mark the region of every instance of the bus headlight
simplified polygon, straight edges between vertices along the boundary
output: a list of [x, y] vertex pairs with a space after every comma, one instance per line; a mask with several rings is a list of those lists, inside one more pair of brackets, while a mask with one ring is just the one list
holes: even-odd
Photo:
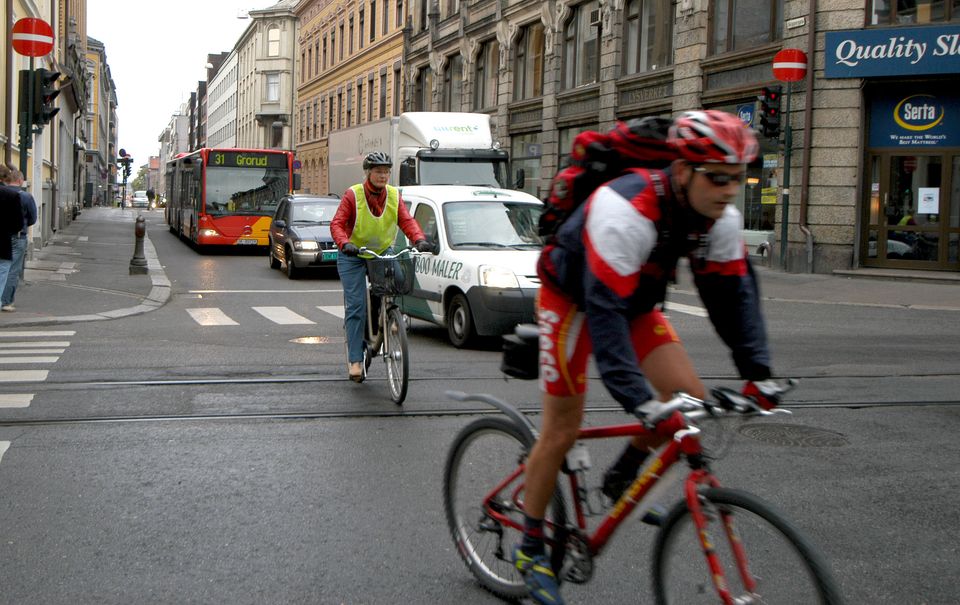
[[201, 229], [199, 233], [200, 236], [209, 237], [215, 237], [220, 235], [215, 229]]
[[294, 242], [294, 246], [296, 250], [311, 251], [315, 251], [319, 249], [318, 242], [310, 240], [311, 241], [298, 241]]
[[519, 288], [519, 282], [514, 272], [505, 268], [494, 266], [481, 266], [479, 270], [480, 282], [481, 286], [504, 289]]

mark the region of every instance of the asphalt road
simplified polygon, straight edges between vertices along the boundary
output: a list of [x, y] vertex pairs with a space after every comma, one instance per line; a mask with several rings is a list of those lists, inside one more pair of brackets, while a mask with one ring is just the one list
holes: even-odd
[[[295, 282], [268, 268], [266, 256], [199, 255], [153, 225], [150, 235], [174, 290], [166, 306], [145, 315], [117, 320], [36, 328], [38, 341], [66, 343], [54, 363], [23, 363], [22, 369], [49, 369], [27, 407], [0, 410], [0, 461], [0, 603], [493, 603], [460, 563], [446, 530], [440, 491], [444, 456], [456, 431], [485, 410], [476, 403], [453, 402], [443, 395], [447, 389], [493, 393], [535, 413], [538, 396], [535, 384], [501, 379], [495, 343], [468, 350], [453, 349], [440, 328], [413, 322], [410, 396], [401, 410], [390, 402], [381, 367], [361, 386], [346, 381], [340, 318], [332, 311], [342, 300], [336, 276], [319, 274]], [[957, 430], [960, 423], [956, 312], [852, 305], [813, 305], [781, 301], [765, 305], [777, 373], [802, 379], [791, 404], [795, 417], [776, 421], [779, 428], [736, 431], [734, 445], [715, 468], [725, 484], [751, 490], [780, 506], [829, 558], [849, 603], [955, 604], [960, 564], [955, 538], [960, 527]], [[651, 603], [648, 558], [653, 530], [634, 523], [624, 528], [598, 560], [596, 580], [585, 586], [567, 586], [564, 592], [571, 603]], [[705, 318], [675, 310], [670, 317], [709, 384], [736, 384], [731, 362]], [[598, 424], [624, 419], [597, 381], [591, 382], [588, 422]], [[284, 307], [313, 323], [277, 324], [265, 318], [262, 307]], [[200, 326], [196, 309], [218, 309], [236, 325]], [[591, 445], [595, 468], [588, 477], [595, 483], [614, 449]], [[699, 301], [682, 287], [670, 300], [695, 308]], [[2, 393], [23, 390], [22, 385], [2, 386]]]

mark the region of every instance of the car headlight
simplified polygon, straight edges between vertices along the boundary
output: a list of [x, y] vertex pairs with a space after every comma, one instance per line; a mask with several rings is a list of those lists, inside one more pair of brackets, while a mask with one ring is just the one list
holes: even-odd
[[315, 251], [319, 249], [318, 242], [310, 240], [312, 241], [298, 241], [294, 242], [294, 247], [298, 250], [311, 251]]
[[511, 288], [519, 288], [519, 282], [514, 272], [505, 268], [494, 266], [481, 266], [479, 270], [480, 284], [481, 286], [506, 289]]

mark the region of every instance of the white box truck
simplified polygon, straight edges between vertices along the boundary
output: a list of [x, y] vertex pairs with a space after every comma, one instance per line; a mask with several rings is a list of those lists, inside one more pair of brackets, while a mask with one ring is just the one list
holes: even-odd
[[493, 139], [490, 126], [490, 116], [486, 114], [450, 112], [408, 112], [395, 117], [332, 132], [329, 136], [329, 192], [340, 195], [348, 188], [363, 181], [362, 160], [371, 151], [382, 151], [389, 154], [394, 163], [390, 184], [395, 186], [418, 185], [460, 185], [511, 188], [522, 188], [522, 172], [510, 183], [508, 155]]

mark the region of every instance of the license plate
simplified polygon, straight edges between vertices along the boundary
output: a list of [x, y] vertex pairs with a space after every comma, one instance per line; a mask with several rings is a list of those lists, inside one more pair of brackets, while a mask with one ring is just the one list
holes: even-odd
[[258, 240], [256, 239], [238, 239], [237, 242], [238, 245], [256, 245], [258, 244]]
[[323, 251], [321, 255], [321, 261], [333, 261], [337, 260], [338, 256], [338, 251], [334, 250], [328, 251]]

